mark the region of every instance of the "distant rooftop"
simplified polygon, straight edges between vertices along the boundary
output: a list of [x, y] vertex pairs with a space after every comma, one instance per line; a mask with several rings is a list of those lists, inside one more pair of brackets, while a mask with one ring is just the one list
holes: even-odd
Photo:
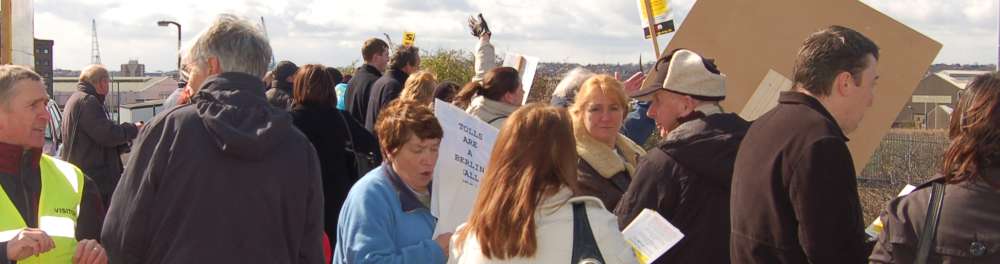
[[[122, 92], [140, 92], [152, 87], [161, 82], [166, 81], [170, 77], [114, 77], [112, 81], [111, 89], [116, 90], [120, 88]], [[54, 92], [72, 92], [76, 90], [77, 85], [79, 78], [75, 77], [55, 77], [53, 81]]]
[[934, 73], [943, 79], [951, 83], [960, 89], [965, 89], [968, 83], [972, 81], [975, 77], [984, 74], [992, 72], [990, 71], [985, 71], [963, 70], [944, 70]]

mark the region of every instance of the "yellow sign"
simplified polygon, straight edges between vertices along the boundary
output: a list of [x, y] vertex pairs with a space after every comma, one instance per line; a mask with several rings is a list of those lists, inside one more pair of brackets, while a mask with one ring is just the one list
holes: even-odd
[[403, 46], [411, 46], [414, 44], [415, 40], [415, 33], [413, 32], [404, 32], [403, 37]]
[[[651, 20], [655, 25], [657, 36], [669, 33], [674, 32], [675, 28], [673, 18], [670, 13], [669, 0], [637, 0], [640, 13], [640, 19], [642, 22], [644, 36], [647, 40], [651, 38], [649, 27]], [[651, 15], [647, 8], [647, 1], [649, 7], [653, 11]]]

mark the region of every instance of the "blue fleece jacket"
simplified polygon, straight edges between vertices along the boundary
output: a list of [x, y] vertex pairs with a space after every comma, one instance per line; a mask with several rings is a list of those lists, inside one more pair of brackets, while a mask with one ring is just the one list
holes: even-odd
[[340, 213], [333, 258], [334, 264], [347, 263], [424, 263], [433, 264], [447, 262], [444, 252], [432, 238], [436, 220], [430, 213], [429, 209], [422, 205], [410, 189], [406, 187], [389, 165], [385, 163], [367, 174], [352, 187]]

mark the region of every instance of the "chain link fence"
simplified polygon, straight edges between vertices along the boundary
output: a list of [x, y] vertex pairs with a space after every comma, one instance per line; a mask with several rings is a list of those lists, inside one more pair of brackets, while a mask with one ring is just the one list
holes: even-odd
[[905, 184], [919, 184], [933, 176], [938, 170], [941, 163], [941, 159], [949, 143], [946, 132], [942, 130], [927, 130], [893, 129], [883, 137], [880, 145], [865, 168], [859, 176], [859, 183], [868, 186], [897, 186]]

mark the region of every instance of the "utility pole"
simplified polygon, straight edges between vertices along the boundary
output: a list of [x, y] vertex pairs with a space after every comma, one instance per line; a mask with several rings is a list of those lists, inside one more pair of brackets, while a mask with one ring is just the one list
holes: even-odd
[[92, 18], [92, 45], [91, 64], [102, 64], [100, 55], [99, 44], [97, 35], [96, 20]]

